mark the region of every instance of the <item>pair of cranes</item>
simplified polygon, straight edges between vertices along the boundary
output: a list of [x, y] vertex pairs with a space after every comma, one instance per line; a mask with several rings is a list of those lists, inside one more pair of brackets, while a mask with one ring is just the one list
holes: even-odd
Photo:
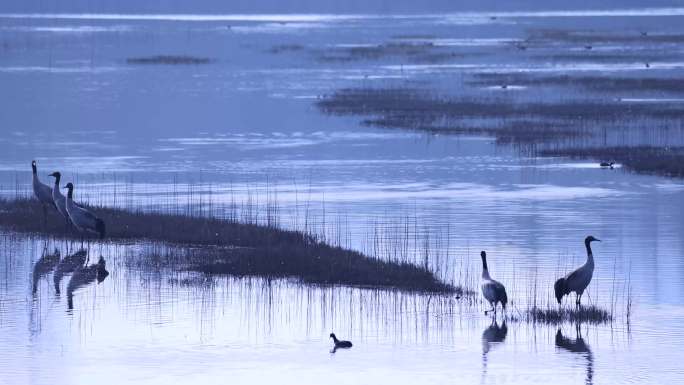
[[[554, 285], [555, 297], [560, 305], [563, 297], [573, 292], [576, 294], [576, 305], [580, 306], [583, 293], [591, 281], [594, 269], [594, 261], [591, 243], [600, 240], [590, 235], [586, 237], [584, 242], [587, 254], [587, 259], [585, 263], [575, 270], [557, 280]], [[486, 256], [486, 252], [482, 250], [481, 257], [483, 266], [482, 275], [481, 290], [483, 295], [492, 308], [491, 310], [485, 311], [485, 315], [492, 310], [496, 315], [496, 307], [500, 303], [504, 311], [508, 301], [507, 294], [504, 285], [490, 277]]]
[[43, 208], [44, 221], [46, 221], [48, 207], [54, 207], [66, 221], [67, 225], [73, 225], [76, 229], [82, 233], [88, 232], [98, 234], [101, 239], [105, 237], [105, 224], [103, 220], [99, 218], [90, 211], [76, 204], [73, 199], [73, 195], [74, 185], [70, 182], [63, 187], [69, 190], [66, 197], [61, 193], [59, 183], [60, 185], [61, 175], [58, 171], [48, 175], [55, 178], [55, 182], [53, 188], [43, 183], [38, 178], [36, 161], [34, 160], [32, 164], [33, 177], [32, 184], [34, 194], [41, 203]]

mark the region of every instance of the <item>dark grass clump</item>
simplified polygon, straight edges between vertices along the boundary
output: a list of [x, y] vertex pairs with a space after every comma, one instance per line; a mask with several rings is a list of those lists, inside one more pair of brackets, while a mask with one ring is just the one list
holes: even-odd
[[684, 93], [684, 79], [668, 77], [656, 77], [652, 76], [642, 77], [605, 76], [589, 75], [556, 75], [552, 76], [509, 73], [477, 73], [474, 78], [467, 81], [468, 86], [495, 86], [503, 84], [511, 84], [532, 87], [543, 87], [547, 86], [569, 88], [581, 88], [593, 91], [608, 92], [662, 92], [670, 94], [679, 94]]
[[[329, 245], [301, 232], [284, 230], [270, 226], [247, 224], [213, 218], [157, 213], [135, 212], [112, 208], [90, 207], [107, 225], [107, 240], [121, 241], [132, 240], [145, 240], [179, 246], [187, 249], [181, 260], [185, 269], [210, 274], [228, 274], [240, 276], [293, 277], [309, 283], [367, 286], [422, 292], [459, 293], [459, 289], [440, 281], [428, 269], [408, 263], [385, 261], [369, 257], [352, 250]], [[80, 235], [66, 233], [63, 220], [55, 210], [50, 209], [47, 224], [43, 225], [41, 205], [36, 201], [27, 199], [0, 200], [0, 226], [14, 232], [44, 234], [60, 237], [80, 239]], [[150, 259], [147, 263], [171, 266], [169, 256], [160, 256]]]
[[567, 122], [582, 127], [576, 123], [583, 121], [594, 122], [600, 121], [611, 122], [623, 122], [626, 116], [637, 119], [650, 118], [681, 118], [684, 114], [684, 107], [670, 104], [637, 104], [626, 106], [622, 103], [606, 101], [542, 102], [516, 102], [503, 98], [495, 98], [453, 97], [431, 93], [417, 89], [388, 88], [390, 89], [361, 88], [359, 89], [342, 89], [318, 101], [317, 105], [323, 112], [338, 115], [366, 115], [377, 116], [396, 123], [403, 122], [405, 126], [425, 124], [452, 119], [493, 119], [514, 121], [517, 119], [538, 120], [541, 125], [543, 120]]
[[477, 132], [494, 136], [508, 143], [543, 143], [590, 136], [600, 133], [597, 127], [623, 129], [627, 121], [657, 120], [666, 122], [681, 118], [684, 114], [684, 107], [675, 104], [659, 103], [626, 105], [617, 101], [601, 101], [547, 102], [515, 101], [501, 97], [479, 98], [461, 96], [454, 97], [432, 93], [420, 89], [402, 88], [360, 88], [356, 89], [342, 89], [318, 101], [317, 106], [325, 113], [333, 115], [355, 115], [365, 117], [364, 124], [383, 127], [411, 129], [431, 132], [452, 133]]
[[590, 306], [582, 306], [578, 308], [574, 307], [548, 308], [540, 308], [535, 306], [525, 311], [521, 316], [524, 321], [536, 323], [555, 325], [567, 322], [572, 323], [584, 323], [597, 324], [608, 323], [613, 320], [613, 315], [608, 311], [591, 304]]
[[[518, 101], [504, 96], [494, 97], [475, 97], [441, 95], [417, 88], [358, 88], [340, 90], [319, 100], [316, 105], [322, 112], [333, 115], [350, 115], [361, 116], [364, 124], [378, 127], [407, 129], [442, 134], [478, 134], [494, 136], [498, 142], [517, 146], [528, 155], [593, 157], [622, 163], [634, 171], [672, 176], [682, 176], [682, 152], [678, 149], [652, 147], [633, 149], [625, 147], [618, 147], [603, 149], [583, 149], [578, 145], [612, 131], [619, 133], [641, 132], [647, 127], [658, 127], [663, 136], [670, 129], [681, 129], [681, 119], [684, 115], [684, 106], [680, 103], [625, 103], [615, 99], [564, 101]], [[620, 86], [631, 87], [650, 80], [636, 79]], [[665, 83], [655, 80], [651, 80], [654, 87], [666, 87]], [[561, 150], [544, 150], [553, 146]]]
[[674, 33], [648, 33], [648, 31], [636, 31], [612, 32], [588, 30], [546, 29], [530, 30], [527, 41], [533, 44], [543, 44], [549, 42], [562, 42], [572, 44], [601, 43], [626, 43], [659, 44], [667, 43], [672, 44], [684, 42], [684, 34]]
[[632, 147], [620, 146], [622, 147], [582, 148], [572, 148], [550, 149], [543, 150], [539, 153], [544, 156], [563, 156], [578, 159], [593, 159], [599, 162], [614, 162], [620, 164], [630, 170], [640, 173], [651, 173], [663, 176], [684, 178], [684, 147], [669, 147], [663, 148], [648, 146]]
[[457, 52], [447, 47], [439, 46], [427, 41], [395, 41], [379, 44], [366, 46], [336, 47], [324, 50], [319, 50], [314, 53], [318, 60], [324, 62], [343, 62], [366, 61], [374, 61], [388, 59], [396, 59], [419, 63], [435, 63], [447, 61], [464, 57], [463, 53]]
[[294, 52], [304, 50], [305, 47], [303, 45], [294, 43], [295, 44], [285, 44], [275, 45], [269, 49], [270, 54], [271, 53], [276, 54], [287, 52]]
[[207, 64], [211, 62], [211, 59], [202, 57], [198, 57], [183, 55], [155, 55], [157, 56], [141, 57], [135, 57], [126, 59], [128, 64], [155, 65], [190, 65]]

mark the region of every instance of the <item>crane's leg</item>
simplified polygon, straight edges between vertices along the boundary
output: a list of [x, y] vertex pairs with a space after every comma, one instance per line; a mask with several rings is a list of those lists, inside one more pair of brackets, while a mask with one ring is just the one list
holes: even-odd
[[579, 307], [581, 306], [581, 300], [582, 294], [578, 293], [576, 293], [576, 306]]
[[485, 310], [484, 313], [486, 315], [490, 314], [489, 313], [494, 311], [495, 313], [495, 307], [491, 305], [493, 304], [490, 301], [490, 306], [492, 306], [492, 308], [488, 310]]
[[41, 203], [43, 212], [43, 228], [45, 232], [47, 229], [47, 208], [45, 204], [43, 203]]

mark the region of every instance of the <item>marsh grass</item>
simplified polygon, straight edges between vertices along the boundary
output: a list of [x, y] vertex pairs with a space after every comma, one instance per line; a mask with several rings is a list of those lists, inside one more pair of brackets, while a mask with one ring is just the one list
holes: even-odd
[[[579, 74], [567, 75], [537, 75], [514, 73], [479, 73], [465, 82], [469, 86], [495, 86], [503, 84], [511, 84], [532, 87], [551, 87], [578, 88], [605, 93], [612, 92], [620, 93], [627, 92], [657, 92], [675, 94], [682, 94], [684, 89], [684, 80], [679, 78], [648, 76], [633, 77], [619, 76], [604, 76]], [[560, 60], [578, 60], [573, 56], [559, 56]], [[584, 55], [584, 59], [588, 60], [597, 57]], [[602, 60], [608, 60], [608, 57]]]
[[209, 58], [191, 56], [185, 55], [155, 55], [157, 56], [135, 57], [127, 58], [127, 64], [154, 65], [190, 65], [207, 64], [213, 61]]
[[385, 43], [367, 46], [340, 47], [318, 52], [318, 59], [325, 62], [345, 62], [367, 60], [365, 61], [387, 59], [402, 59], [414, 62], [418, 62], [431, 63], [445, 61], [451, 59], [463, 57], [463, 53], [458, 53], [452, 50], [437, 46], [430, 42], [393, 41]]
[[[461, 293], [462, 289], [440, 281], [428, 268], [410, 263], [373, 258], [346, 248], [330, 245], [311, 235], [297, 231], [285, 230], [272, 226], [236, 222], [210, 217], [200, 217], [176, 214], [135, 211], [102, 207], [90, 207], [107, 225], [107, 240], [118, 241], [141, 240], [175, 245], [181, 247], [181, 252], [152, 253], [148, 262], [210, 274], [228, 274], [238, 276], [259, 276], [276, 278], [293, 277], [307, 283], [377, 287], [413, 291], [448, 293]], [[59, 237], [77, 239], [81, 236], [66, 231], [62, 221], [52, 209], [45, 227], [42, 222], [42, 208], [37, 201], [29, 199], [0, 200], [0, 225], [14, 232], [43, 234]]]
[[[377, 127], [407, 129], [439, 134], [477, 134], [494, 136], [498, 143], [512, 144], [527, 156], [550, 155], [566, 155], [587, 158], [611, 159], [628, 165], [633, 171], [673, 176], [682, 176], [682, 149], [654, 147], [650, 148], [617, 147], [602, 149], [587, 149], [587, 143], [596, 143], [610, 135], [617, 138], [649, 138], [656, 142], [671, 143], [675, 135], [681, 136], [682, 129], [681, 118], [684, 114], [684, 106], [680, 103], [624, 103], [617, 99], [556, 101], [532, 100], [517, 100], [503, 96], [477, 97], [444, 95], [417, 88], [372, 88], [342, 89], [319, 100], [316, 105], [326, 114], [361, 116], [364, 124]], [[637, 80], [626, 86], [636, 86], [649, 80]], [[654, 80], [654, 87], [669, 87], [664, 83]]]
[[587, 323], [594, 324], [609, 323], [613, 321], [613, 316], [611, 312], [595, 305], [583, 306], [578, 308], [572, 307], [543, 308], [537, 307], [533, 307], [527, 310], [523, 315], [524, 321], [529, 322], [547, 324], [558, 324], [566, 322], [573, 323]]
[[623, 146], [622, 147], [576, 148], [545, 149], [539, 153], [543, 156], [561, 156], [573, 158], [585, 159], [589, 158], [601, 162], [608, 161], [618, 163], [630, 170], [640, 173], [650, 173], [672, 177], [684, 177], [684, 147], [672, 147], [662, 148], [650, 146], [631, 147]]
[[[305, 53], [315, 60], [327, 63], [344, 63], [364, 61], [399, 60], [405, 62], [430, 63], [438, 63], [463, 58], [466, 54], [448, 47], [440, 46], [428, 41], [408, 41], [404, 39], [396, 39], [382, 43], [353, 46], [335, 46], [322, 49], [309, 49], [300, 44], [287, 44], [275, 45], [269, 49], [270, 54], [278, 54], [300, 52]], [[467, 55], [474, 55], [472, 52]]]

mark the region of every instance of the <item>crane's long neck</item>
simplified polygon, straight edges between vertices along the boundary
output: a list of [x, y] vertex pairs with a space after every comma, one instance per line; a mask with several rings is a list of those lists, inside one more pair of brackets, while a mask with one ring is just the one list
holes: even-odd
[[331, 336], [335, 344], [336, 342], [336, 345], [339, 341], [335, 335], [334, 334]]
[[56, 175], [55, 178], [55, 188], [58, 192], [59, 190], [59, 186], [61, 177], [60, 175]]
[[591, 241], [585, 240], [585, 245], [587, 252], [587, 260], [586, 264], [592, 265], [594, 264], [594, 260], [590, 242]]
[[68, 194], [67, 197], [68, 201], [72, 201], [73, 197], [73, 188], [69, 188], [68, 190]]
[[481, 256], [482, 260], [483, 267], [482, 274], [482, 278], [485, 279], [491, 279], [490, 276], [488, 269], [488, 267], [485, 254]]

